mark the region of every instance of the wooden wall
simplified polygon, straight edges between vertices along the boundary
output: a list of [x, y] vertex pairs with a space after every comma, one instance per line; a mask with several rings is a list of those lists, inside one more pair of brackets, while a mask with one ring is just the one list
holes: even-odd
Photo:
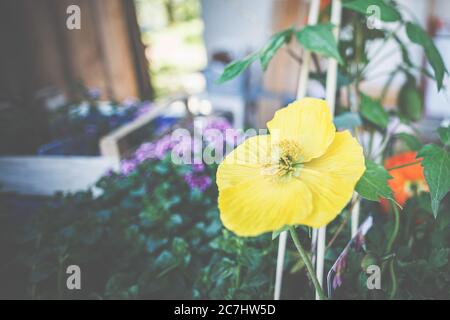
[[[135, 13], [133, 0], [1, 0], [0, 8], [0, 100], [7, 99], [25, 101], [28, 108], [34, 99], [37, 91], [47, 88], [55, 88], [69, 95], [71, 86], [79, 80], [89, 87], [95, 87], [101, 90], [104, 98], [120, 100], [131, 97], [147, 99], [151, 98], [151, 89], [147, 65], [144, 55], [144, 48], [141, 42]], [[81, 30], [68, 30], [66, 26], [67, 8], [71, 3], [81, 7]]]

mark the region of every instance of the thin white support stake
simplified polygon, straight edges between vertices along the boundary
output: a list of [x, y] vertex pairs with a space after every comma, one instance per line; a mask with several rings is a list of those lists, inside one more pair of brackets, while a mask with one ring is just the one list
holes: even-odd
[[284, 258], [287, 239], [287, 231], [283, 232], [278, 236], [280, 237], [279, 242], [277, 261], [276, 270], [276, 281], [275, 290], [274, 294], [275, 300], [279, 300], [281, 295], [281, 286], [283, 274], [284, 262]]
[[[283, 269], [285, 257], [285, 252], [287, 237], [287, 231], [285, 231], [280, 234], [279, 238], [279, 242], [277, 260], [277, 264], [275, 284], [274, 297], [275, 301], [280, 299], [282, 284], [283, 273]], [[303, 57], [303, 62], [301, 66], [298, 85], [297, 95], [297, 99], [305, 98], [307, 86], [309, 78], [309, 68], [311, 57], [309, 52], [305, 50]], [[311, 0], [308, 16], [308, 24], [316, 24], [318, 20], [320, 8], [320, 0]]]
[[[304, 55], [303, 53], [302, 59], [303, 59], [299, 77], [297, 93], [297, 99], [304, 98], [306, 95], [307, 87], [309, 79], [309, 75], [311, 58], [311, 52], [304, 50]], [[320, 0], [312, 0], [310, 5], [307, 24], [312, 25], [317, 24], [320, 11]]]
[[[326, 99], [332, 115], [334, 116], [335, 106], [335, 100], [337, 84], [337, 78], [338, 64], [336, 60], [331, 57], [328, 61], [328, 65], [326, 85]], [[317, 235], [317, 244], [316, 267], [316, 275], [321, 286], [323, 289], [324, 264], [326, 240], [326, 226], [319, 228]], [[333, 0], [331, 12], [331, 22], [335, 27], [333, 31], [335, 37], [338, 41], [339, 30], [340, 30], [342, 6], [341, 0]], [[321, 299], [316, 291], [316, 300]]]
[[[316, 271], [316, 275], [318, 279], [320, 285], [323, 289], [323, 285], [324, 263], [325, 250], [326, 234], [326, 226], [319, 228], [317, 234], [317, 240]], [[316, 300], [320, 300], [320, 297], [318, 292], [316, 292]]]
[[356, 192], [353, 195], [352, 203], [353, 201], [353, 203], [351, 211], [351, 238], [355, 237], [358, 231], [359, 221], [360, 205], [360, 201]]

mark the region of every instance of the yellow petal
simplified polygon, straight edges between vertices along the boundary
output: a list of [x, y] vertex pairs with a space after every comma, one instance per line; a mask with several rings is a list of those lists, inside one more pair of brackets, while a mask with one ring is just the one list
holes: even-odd
[[271, 139], [269, 135], [262, 135], [249, 138], [227, 155], [218, 168], [216, 180], [219, 190], [253, 179], [261, 174], [261, 165], [268, 161], [267, 159], [270, 155], [271, 150]]
[[240, 236], [256, 236], [263, 233], [277, 230], [286, 225], [295, 225], [311, 213], [312, 207], [312, 195], [304, 183], [297, 179], [282, 179], [260, 175], [237, 185], [220, 190], [218, 199], [221, 219], [225, 227], [234, 232]]
[[217, 182], [219, 189], [219, 207], [223, 224], [232, 231], [241, 236], [254, 236], [266, 232], [277, 230], [286, 225], [296, 224], [303, 218], [310, 214], [312, 207], [312, 195], [304, 183], [297, 179], [289, 178], [282, 178], [268, 174], [263, 165], [272, 163], [271, 136], [263, 135], [248, 139], [227, 156], [219, 166], [217, 173]]
[[305, 164], [300, 173], [300, 178], [307, 186], [312, 193], [313, 197], [313, 210], [311, 215], [300, 222], [303, 224], [317, 228], [325, 225], [334, 219], [342, 210], [351, 198], [356, 184], [359, 180], [365, 170], [364, 157], [362, 148], [349, 132], [344, 132], [336, 133], [335, 139], [324, 155]]
[[324, 100], [312, 98], [305, 98], [294, 102], [282, 109], [276, 112], [274, 118], [266, 124], [274, 138], [282, 140], [286, 139], [296, 141], [302, 149], [304, 163], [314, 158], [317, 158], [324, 154], [334, 138], [336, 129], [332, 121], [332, 117], [328, 107]]

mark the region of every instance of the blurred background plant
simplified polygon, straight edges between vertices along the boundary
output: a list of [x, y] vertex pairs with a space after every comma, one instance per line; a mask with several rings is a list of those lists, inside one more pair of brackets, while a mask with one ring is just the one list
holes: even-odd
[[[174, 165], [170, 155], [172, 146], [164, 135], [150, 145], [145, 143], [135, 154], [122, 162], [120, 173], [108, 172], [96, 185], [103, 191], [97, 199], [88, 191], [65, 195], [59, 194], [27, 218], [18, 228], [16, 211], [2, 210], [1, 220], [5, 232], [1, 233], [2, 272], [0, 297], [41, 299], [70, 298], [104, 299], [109, 298], [134, 299], [141, 298], [183, 298], [188, 299], [219, 298], [271, 298], [275, 261], [271, 258], [276, 251], [269, 235], [253, 240], [241, 239], [222, 229], [217, 210], [217, 189], [214, 182], [216, 165]], [[78, 264], [83, 272], [83, 285], [81, 291], [67, 292], [65, 278], [66, 265]], [[224, 130], [232, 127], [225, 120], [211, 119], [208, 126]]]
[[197, 93], [204, 90], [205, 84], [201, 72], [207, 65], [206, 51], [203, 40], [203, 22], [201, 18], [200, 0], [136, 0], [139, 24], [141, 28], [143, 44], [147, 47], [146, 55], [150, 63], [149, 71], [153, 81], [156, 98], [165, 97], [183, 92]]

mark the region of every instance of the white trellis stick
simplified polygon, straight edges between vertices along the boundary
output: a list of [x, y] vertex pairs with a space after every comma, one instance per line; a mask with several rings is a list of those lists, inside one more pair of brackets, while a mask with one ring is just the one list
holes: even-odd
[[[360, 205], [360, 198], [359, 200], [358, 195], [355, 191], [353, 194], [352, 200], [351, 213], [350, 211], [351, 219], [350, 223], [351, 225], [351, 239], [357, 234], [359, 225]], [[353, 112], [358, 112], [358, 98], [357, 100], [358, 95], [357, 91], [355, 87], [351, 86], [346, 90], [350, 90], [349, 94], [350, 98], [349, 102], [350, 106], [350, 110]], [[355, 131], [355, 135], [357, 140], [361, 143], [363, 143], [363, 137], [356, 128]]]
[[[326, 232], [326, 226], [322, 226], [324, 227], [319, 228], [317, 232], [317, 244], [316, 265], [316, 275], [320, 285], [323, 289], [323, 285], [324, 263], [325, 250]], [[316, 290], [316, 300], [320, 300], [320, 297], [318, 292]]]
[[[328, 58], [328, 65], [326, 85], [326, 100], [332, 115], [334, 115], [335, 107], [335, 100], [337, 84], [337, 78], [338, 62], [332, 58]], [[321, 286], [323, 287], [324, 261], [326, 241], [326, 226], [319, 228], [317, 235], [317, 244], [316, 267], [316, 275]], [[338, 41], [339, 30], [340, 30], [342, 6], [341, 0], [333, 0], [331, 12], [331, 23], [336, 26], [333, 31], [336, 41]], [[320, 298], [316, 291], [316, 301]]]
[[283, 273], [284, 263], [284, 258], [287, 239], [287, 231], [283, 231], [279, 236], [279, 242], [277, 259], [276, 272], [275, 286], [274, 297], [275, 300], [279, 300], [281, 295], [281, 289]]
[[351, 212], [351, 236], [352, 238], [357, 235], [359, 223], [360, 201], [356, 192], [354, 192], [352, 200], [353, 204]]
[[[352, 203], [350, 215], [351, 215], [351, 239], [357, 234], [358, 230], [359, 223], [360, 203], [360, 198], [359, 200], [358, 195], [355, 191], [352, 198]], [[357, 112], [358, 108], [357, 91], [352, 86], [347, 89], [350, 90], [350, 98], [349, 102], [351, 111], [353, 112]], [[358, 133], [360, 132], [355, 129], [355, 135], [358, 141], [361, 143], [363, 142], [363, 136]]]
[[[274, 296], [275, 301], [280, 299], [282, 283], [284, 262], [285, 258], [285, 252], [287, 237], [287, 231], [285, 231], [280, 234], [279, 238], [279, 242], [277, 260], [276, 274]], [[298, 85], [297, 95], [297, 99], [305, 98], [307, 86], [309, 78], [309, 70], [311, 57], [311, 53], [305, 50], [303, 56], [303, 62], [301, 66]], [[308, 16], [308, 24], [316, 24], [318, 20], [320, 8], [320, 0], [311, 0]]]

